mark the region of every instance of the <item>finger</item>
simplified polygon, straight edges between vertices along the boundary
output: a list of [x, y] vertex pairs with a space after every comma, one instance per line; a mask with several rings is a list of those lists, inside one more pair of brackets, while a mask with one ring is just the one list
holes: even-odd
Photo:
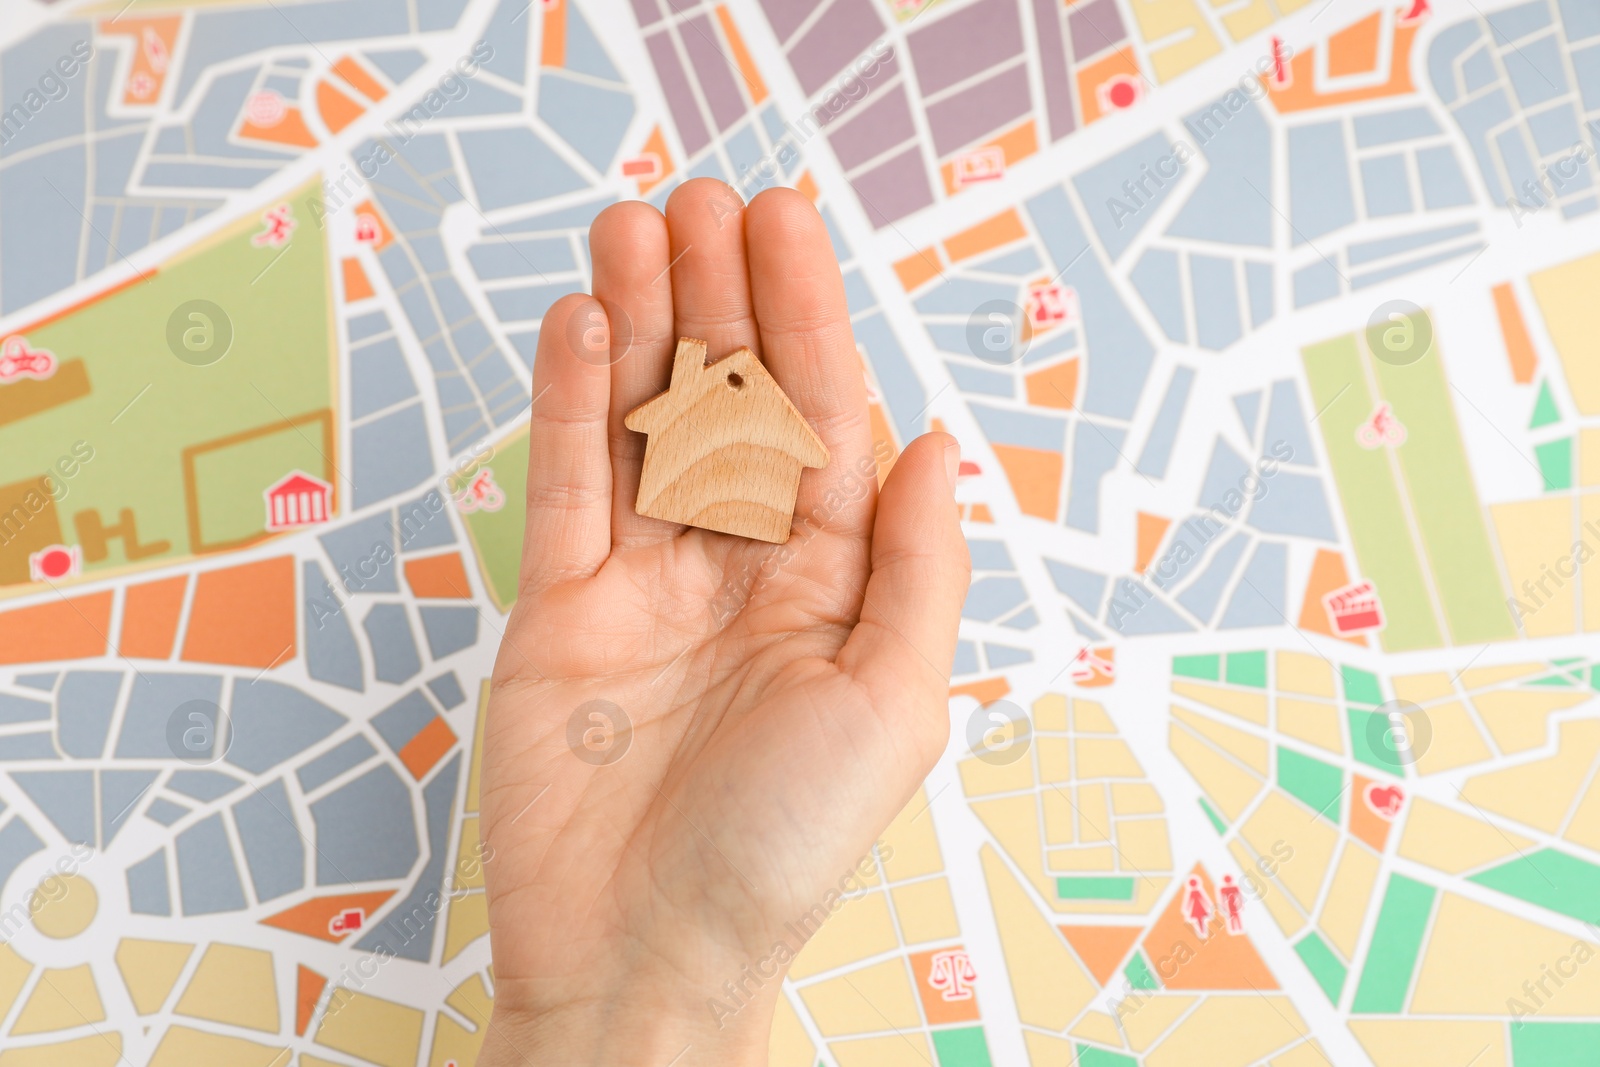
[[944, 717], [960, 614], [970, 575], [970, 562], [952, 493], [960, 452], [955, 439], [939, 432], [919, 436], [897, 459], [879, 498], [871, 544], [871, 575], [866, 587], [859, 622], [840, 653], [836, 664], [869, 691], [876, 706], [926, 708], [937, 720]]
[[[570, 294], [557, 301], [543, 318], [533, 372], [534, 399], [530, 420], [530, 452], [527, 483], [527, 517], [520, 585], [523, 594], [536, 592], [563, 581], [592, 575], [609, 555], [612, 482], [607, 436], [610, 371], [603, 362], [582, 358], [573, 341], [587, 331], [608, 329], [603, 309], [587, 294]], [[581, 345], [584, 354], [610, 342], [602, 337]]]
[[863, 365], [854, 343], [844, 287], [826, 225], [809, 200], [792, 189], [778, 188], [760, 193], [744, 212], [744, 236], [749, 260], [754, 311], [761, 337], [763, 362], [827, 446], [831, 457], [827, 467], [802, 479], [797, 515], [824, 518], [827, 527], [865, 538], [871, 528], [875, 492], [845, 494], [840, 488], [874, 468]]
[[613, 482], [612, 545], [632, 545], [671, 538], [684, 528], [679, 524], [639, 515], [635, 508], [646, 438], [624, 427], [625, 414], [667, 388], [675, 340], [668, 227], [663, 214], [644, 202], [630, 201], [610, 206], [597, 217], [590, 230], [594, 294], [604, 309], [610, 324], [611, 395], [608, 430]]
[[718, 359], [745, 345], [760, 355], [760, 340], [752, 320], [751, 289], [746, 261], [743, 202], [728, 184], [707, 177], [686, 181], [673, 192], [666, 205], [666, 219], [670, 235], [672, 296], [678, 334], [706, 340], [709, 360]]

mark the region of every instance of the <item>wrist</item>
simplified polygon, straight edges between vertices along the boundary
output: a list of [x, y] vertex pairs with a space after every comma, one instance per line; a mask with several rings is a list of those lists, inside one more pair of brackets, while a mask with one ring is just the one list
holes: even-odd
[[496, 1004], [477, 1063], [479, 1067], [543, 1067], [548, 1064], [564, 1067], [691, 1067], [714, 1064], [718, 1067], [765, 1067], [774, 1005], [772, 995], [748, 1002], [736, 1014], [714, 1012], [706, 999], [667, 993], [673, 1002], [664, 1003], [661, 994], [633, 995], [623, 989], [605, 1000], [566, 1004], [533, 1012], [516, 1007], [514, 996], [503, 1003], [502, 983], [497, 983]]

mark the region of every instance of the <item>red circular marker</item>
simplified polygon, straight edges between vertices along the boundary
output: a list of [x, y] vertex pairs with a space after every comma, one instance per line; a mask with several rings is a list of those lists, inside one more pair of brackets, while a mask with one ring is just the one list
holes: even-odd
[[38, 569], [43, 576], [50, 579], [56, 579], [68, 576], [71, 572], [73, 564], [73, 557], [69, 550], [59, 547], [46, 550], [40, 554], [37, 560]]
[[1135, 102], [1136, 96], [1136, 90], [1131, 81], [1123, 80], [1115, 83], [1109, 88], [1108, 97], [1111, 103], [1118, 108], [1127, 108]]

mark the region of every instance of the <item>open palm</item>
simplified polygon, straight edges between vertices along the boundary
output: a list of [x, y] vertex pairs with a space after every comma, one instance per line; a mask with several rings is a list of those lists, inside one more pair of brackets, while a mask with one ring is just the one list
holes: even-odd
[[[843, 286], [823, 221], [805, 197], [783, 188], [760, 194], [746, 209], [726, 184], [699, 178], [675, 190], [664, 215], [637, 201], [609, 207], [591, 228], [595, 296], [565, 296], [545, 315], [534, 372], [527, 530], [519, 595], [495, 669], [484, 747], [483, 796], [496, 1009], [481, 1063], [764, 1063], [776, 977], [730, 1002], [723, 983], [741, 981], [744, 966], [769, 959], [786, 924], [805, 914], [859, 861], [942, 753], [948, 732], [947, 680], [969, 568], [951, 490], [959, 452], [949, 436], [927, 434], [905, 449], [879, 493], [860, 358], [852, 340]], [[703, 338], [713, 359], [749, 345], [828, 447], [829, 464], [802, 477], [793, 536], [781, 546], [675, 525], [634, 512], [645, 439], [622, 425], [627, 412], [665, 388], [678, 336]], [[711, 997], [743, 1007], [730, 1018], [707, 1008]]]

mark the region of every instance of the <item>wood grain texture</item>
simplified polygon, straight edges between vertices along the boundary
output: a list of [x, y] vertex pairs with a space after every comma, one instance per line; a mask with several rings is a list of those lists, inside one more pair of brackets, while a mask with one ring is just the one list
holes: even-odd
[[625, 418], [625, 426], [648, 435], [636, 508], [641, 515], [780, 544], [789, 539], [801, 472], [804, 467], [825, 467], [830, 458], [826, 447], [751, 350], [743, 347], [708, 366], [705, 341], [680, 337], [668, 390], [634, 409]]

